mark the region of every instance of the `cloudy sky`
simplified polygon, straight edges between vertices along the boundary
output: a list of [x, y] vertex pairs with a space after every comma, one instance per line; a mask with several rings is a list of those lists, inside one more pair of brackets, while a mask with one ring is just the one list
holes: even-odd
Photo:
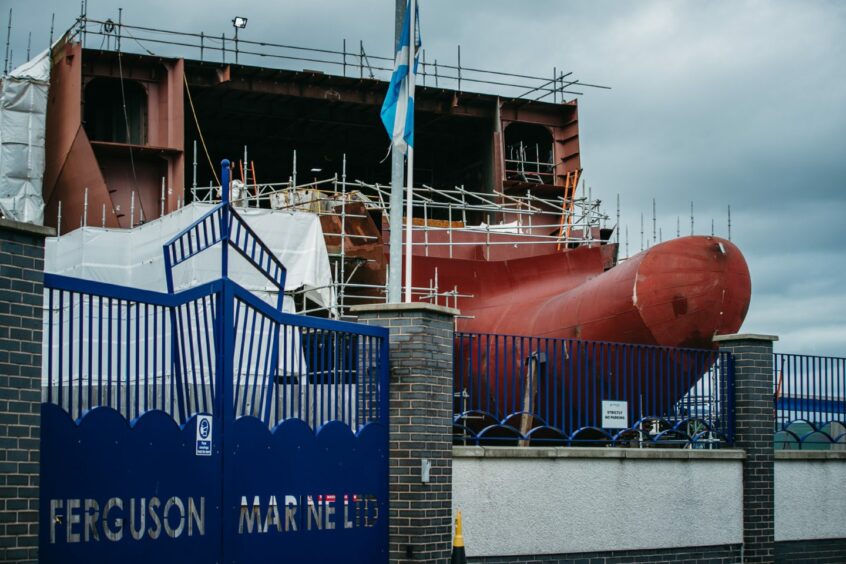
[[[709, 234], [713, 218], [716, 235], [727, 235], [727, 205], [732, 209], [732, 239], [744, 252], [752, 272], [753, 300], [743, 331], [780, 335], [779, 351], [845, 356], [846, 348], [846, 228], [846, 1], [605, 1], [421, 0], [421, 27], [428, 60], [455, 64], [456, 45], [461, 44], [462, 65], [550, 76], [554, 68], [569, 70], [583, 81], [613, 86], [613, 90], [586, 90], [580, 101], [581, 154], [587, 182], [613, 217], [617, 193], [621, 194], [623, 233], [628, 225], [630, 253], [640, 250], [640, 215], [646, 216], [646, 238], [651, 237], [652, 198], [656, 198], [658, 223], [664, 239], [675, 235], [678, 217], [683, 235], [690, 230], [690, 201], [694, 202], [696, 233]], [[337, 49], [345, 37], [350, 47], [363, 39], [367, 53], [389, 55], [393, 38], [393, 0], [228, 1], [89, 0], [88, 17], [116, 19], [119, 5], [126, 23], [213, 34], [231, 33], [230, 19], [238, 14], [250, 18], [241, 38]], [[30, 30], [33, 54], [48, 44], [51, 13], [55, 13], [56, 34], [70, 26], [80, 9], [77, 2], [65, 0], [2, 0], [0, 15], [4, 40], [9, 7], [13, 9], [12, 58], [16, 65], [24, 60]]]

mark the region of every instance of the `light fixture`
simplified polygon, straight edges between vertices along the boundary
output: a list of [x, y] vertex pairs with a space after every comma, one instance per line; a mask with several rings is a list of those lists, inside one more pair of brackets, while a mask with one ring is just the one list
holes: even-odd
[[322, 168], [320, 168], [314, 167], [316, 168], [311, 168], [310, 171], [311, 172], [315, 173], [322, 172]]
[[234, 28], [235, 57], [236, 64], [238, 64], [239, 55], [238, 38], [238, 33], [239, 29], [244, 29], [247, 24], [247, 18], [243, 17], [236, 17], [232, 19], [232, 24]]

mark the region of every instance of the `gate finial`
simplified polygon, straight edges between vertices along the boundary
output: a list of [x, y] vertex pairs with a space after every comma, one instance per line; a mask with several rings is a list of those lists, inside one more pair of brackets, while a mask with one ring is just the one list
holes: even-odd
[[221, 162], [221, 201], [228, 204], [230, 200], [230, 175], [231, 167], [229, 159], [223, 159]]

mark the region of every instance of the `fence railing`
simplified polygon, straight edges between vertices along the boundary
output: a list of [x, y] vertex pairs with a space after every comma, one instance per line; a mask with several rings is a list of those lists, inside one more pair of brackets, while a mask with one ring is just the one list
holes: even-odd
[[846, 450], [846, 358], [773, 353], [774, 381], [775, 445], [777, 449], [829, 450]]
[[[280, 312], [230, 280], [220, 279], [175, 294], [146, 291], [49, 274], [45, 275], [44, 358], [44, 399], [61, 407], [75, 420], [98, 406], [111, 407], [130, 421], [151, 410], [163, 410], [181, 424], [197, 413], [217, 414], [221, 404], [220, 385], [231, 390], [234, 417], [254, 416], [270, 427], [290, 418], [300, 418], [315, 430], [328, 421], [341, 421], [355, 431], [371, 421], [382, 420], [387, 372], [387, 340], [380, 328]], [[224, 340], [231, 342], [231, 382], [222, 380]], [[231, 322], [227, 325], [221, 313], [224, 296], [233, 301]]]
[[[297, 70], [305, 68], [342, 76], [388, 80], [393, 70], [394, 54], [380, 56], [367, 52], [363, 40], [356, 45], [341, 38], [336, 48], [319, 48], [252, 40], [234, 35], [187, 32], [127, 24], [120, 19], [94, 19], [81, 15], [67, 33], [67, 38], [80, 40], [84, 47], [129, 52], [142, 52], [150, 55], [192, 57], [205, 62], [236, 63]], [[520, 98], [564, 103], [566, 96], [582, 95], [585, 88], [609, 89], [608, 86], [587, 83], [573, 77], [573, 73], [554, 67], [548, 76], [513, 73], [475, 67], [461, 63], [461, 48], [457, 46], [455, 64], [450, 64], [427, 58], [425, 48], [420, 55], [418, 71], [418, 86], [448, 87], [458, 91], [489, 92]]]
[[733, 402], [734, 372], [730, 353], [713, 350], [685, 349], [615, 343], [475, 333], [457, 333], [454, 345], [454, 443], [467, 445], [574, 446], [674, 447], [712, 448], [733, 443], [734, 431]]

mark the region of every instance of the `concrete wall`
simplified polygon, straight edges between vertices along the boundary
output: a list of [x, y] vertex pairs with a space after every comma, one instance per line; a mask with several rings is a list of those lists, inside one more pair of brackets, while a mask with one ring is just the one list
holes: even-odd
[[846, 452], [806, 452], [777, 452], [775, 466], [775, 541], [846, 538]]
[[668, 548], [738, 544], [743, 538], [742, 505], [742, 452], [730, 450], [712, 451], [592, 448], [588, 449], [455, 447], [453, 463], [453, 511], [462, 511], [467, 557], [507, 555], [548, 555], [584, 552]]

